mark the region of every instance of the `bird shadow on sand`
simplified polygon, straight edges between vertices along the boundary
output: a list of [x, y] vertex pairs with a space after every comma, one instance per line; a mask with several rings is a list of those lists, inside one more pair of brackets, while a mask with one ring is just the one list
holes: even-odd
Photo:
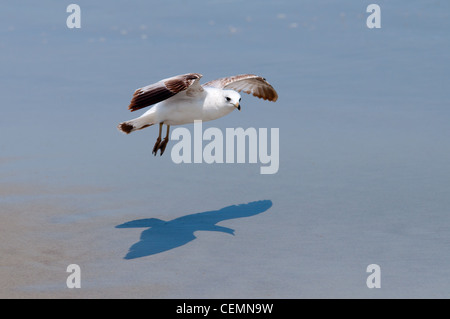
[[226, 227], [215, 225], [220, 222], [226, 220], [253, 216], [267, 211], [272, 205], [272, 201], [268, 200], [256, 201], [245, 204], [235, 205], [225, 207], [219, 210], [202, 212], [183, 216], [169, 221], [165, 221], [155, 218], [140, 219], [127, 222], [116, 226], [116, 228], [149, 228], [142, 231], [139, 242], [132, 245], [129, 250], [124, 259], [133, 259], [153, 255], [179, 247], [188, 243], [196, 239], [194, 232], [199, 231], [218, 231], [234, 235], [234, 230]]

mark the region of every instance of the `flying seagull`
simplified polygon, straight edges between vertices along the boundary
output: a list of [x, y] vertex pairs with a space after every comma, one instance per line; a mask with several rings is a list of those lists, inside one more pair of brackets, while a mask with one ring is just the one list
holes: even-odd
[[[251, 74], [239, 75], [217, 79], [200, 85], [199, 81], [202, 75], [197, 73], [190, 73], [171, 77], [138, 89], [134, 93], [128, 109], [133, 112], [151, 105], [155, 105], [139, 117], [119, 124], [118, 129], [127, 134], [159, 123], [159, 135], [153, 148], [152, 153], [156, 156], [158, 150], [163, 154], [169, 139], [170, 126], [192, 123], [196, 120], [208, 121], [220, 118], [228, 114], [236, 108], [240, 111], [241, 91], [263, 99], [275, 102], [279, 96], [274, 88], [262, 77]], [[164, 123], [167, 127], [166, 137], [161, 141], [162, 130]]]

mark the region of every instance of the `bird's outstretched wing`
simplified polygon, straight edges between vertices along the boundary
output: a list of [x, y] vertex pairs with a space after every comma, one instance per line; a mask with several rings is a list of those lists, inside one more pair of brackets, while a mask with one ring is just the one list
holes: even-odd
[[185, 90], [187, 94], [191, 93], [193, 94], [203, 91], [203, 87], [199, 84], [199, 80], [203, 75], [196, 73], [187, 73], [189, 74], [179, 75], [165, 79], [153, 84], [137, 89], [134, 93], [128, 109], [132, 112], [165, 100]]
[[256, 75], [250, 74], [242, 74], [244, 75], [239, 75], [217, 79], [203, 84], [204, 87], [208, 86], [213, 87], [225, 89], [233, 89], [237, 91], [242, 91], [249, 94], [252, 94], [256, 97], [275, 102], [278, 98], [278, 95], [274, 88], [266, 81], [266, 79]]

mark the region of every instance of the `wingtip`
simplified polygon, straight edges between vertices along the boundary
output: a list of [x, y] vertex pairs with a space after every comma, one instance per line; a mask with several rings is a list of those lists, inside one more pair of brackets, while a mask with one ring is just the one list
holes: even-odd
[[271, 99], [270, 100], [270, 101], [275, 102], [278, 100], [278, 95], [276, 92], [276, 95]]

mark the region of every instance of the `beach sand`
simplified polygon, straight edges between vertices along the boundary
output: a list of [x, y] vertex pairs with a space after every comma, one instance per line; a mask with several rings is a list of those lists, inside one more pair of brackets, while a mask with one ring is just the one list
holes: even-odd
[[[367, 5], [356, 1], [253, 1], [196, 1], [189, 4], [141, 1], [132, 7], [128, 2], [81, 1], [81, 29], [67, 28], [67, 5], [46, 1], [3, 1], [0, 22], [1, 103], [0, 130], [0, 298], [450, 298], [450, 213], [450, 164], [449, 25], [450, 1], [377, 2], [381, 9], [381, 28], [367, 28]], [[217, 120], [203, 123], [203, 128], [213, 127], [225, 132], [227, 128], [279, 129], [279, 170], [274, 175], [260, 175], [261, 163], [174, 164], [170, 152], [177, 141], [170, 141], [163, 157], [150, 154], [158, 133], [157, 124], [129, 135], [118, 132], [117, 125], [146, 111], [130, 113], [127, 108], [134, 90], [168, 77], [189, 72], [203, 73], [202, 83], [229, 75], [252, 73], [265, 77], [280, 95], [275, 104], [242, 93], [242, 109]], [[371, 289], [366, 285], [367, 267], [374, 263], [381, 267], [381, 289]], [[81, 288], [67, 288], [68, 265], [77, 264], [81, 270]], [[252, 210], [255, 203], [270, 203], [265, 211]], [[192, 133], [194, 126], [184, 125]]]

